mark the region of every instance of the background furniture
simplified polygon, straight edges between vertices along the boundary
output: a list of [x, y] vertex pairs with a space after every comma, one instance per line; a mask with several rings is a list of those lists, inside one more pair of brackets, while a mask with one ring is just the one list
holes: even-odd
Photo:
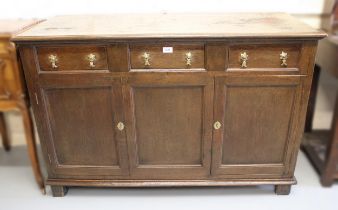
[[294, 169], [303, 129], [317, 43], [325, 34], [311, 28], [284, 14], [166, 14], [142, 15], [89, 16], [67, 16], [53, 18], [15, 37], [19, 50], [48, 170], [47, 184], [51, 185], [54, 196], [64, 196], [67, 186], [138, 187], [146, 186], [217, 186], [274, 184], [277, 194], [289, 194], [291, 185], [295, 184]]
[[20, 65], [17, 59], [17, 52], [15, 46], [10, 40], [15, 33], [21, 32], [38, 23], [38, 20], [1, 20], [0, 23], [0, 130], [4, 148], [8, 151], [11, 146], [7, 131], [3, 112], [12, 111], [18, 111], [22, 114], [27, 144], [29, 155], [36, 180], [43, 193], [45, 191], [44, 184], [40, 169], [37, 155], [34, 135], [34, 131], [29, 109], [29, 104], [27, 99], [23, 76], [21, 71], [19, 71]]
[[304, 140], [302, 145], [305, 152], [321, 176], [321, 182], [323, 186], [332, 186], [334, 179], [338, 179], [338, 95], [336, 98], [336, 102], [331, 130], [312, 130], [312, 119], [314, 108], [320, 69], [328, 71], [334, 77], [338, 79], [338, 37], [334, 36], [330, 36], [322, 41], [321, 39], [318, 49], [318, 53], [317, 62], [319, 66], [315, 67], [316, 76], [314, 80], [311, 92], [311, 95], [309, 103], [313, 104], [308, 111], [307, 116], [309, 116], [306, 124], [308, 125], [305, 130]]

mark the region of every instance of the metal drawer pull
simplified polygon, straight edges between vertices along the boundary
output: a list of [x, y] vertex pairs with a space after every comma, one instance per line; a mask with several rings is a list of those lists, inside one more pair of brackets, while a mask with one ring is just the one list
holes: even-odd
[[185, 61], [186, 59], [186, 64], [187, 66], [191, 66], [192, 53], [190, 52], [189, 52], [185, 54], [186, 56]]
[[118, 122], [117, 126], [118, 130], [122, 131], [122, 129], [123, 131], [125, 126], [124, 123], [120, 122]]
[[286, 52], [282, 51], [280, 55], [281, 65], [283, 67], [287, 67], [287, 62], [288, 54]]
[[88, 59], [89, 63], [90, 68], [95, 68], [95, 63], [97, 59], [96, 60], [96, 55], [92, 53], [91, 53], [87, 56], [87, 61]]
[[216, 121], [213, 126], [215, 130], [217, 130], [221, 128], [221, 123], [218, 121]]
[[150, 54], [146, 52], [145, 51], [143, 55], [142, 55], [144, 62], [144, 66], [150, 66]]
[[53, 55], [49, 55], [48, 58], [50, 62], [53, 69], [59, 68], [58, 67], [56, 63], [58, 62], [58, 57], [57, 56], [52, 54]]
[[247, 68], [247, 62], [249, 57], [247, 53], [245, 52], [244, 52], [240, 53], [241, 68]]

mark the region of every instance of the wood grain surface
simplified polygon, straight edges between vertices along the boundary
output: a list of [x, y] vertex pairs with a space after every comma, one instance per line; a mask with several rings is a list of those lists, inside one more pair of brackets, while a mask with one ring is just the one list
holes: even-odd
[[99, 15], [89, 15], [61, 16], [52, 18], [40, 24], [33, 29], [20, 34], [13, 39], [17, 41], [30, 40], [74, 40], [104, 38], [120, 38], [124, 39], [129, 38], [192, 38], [247, 37], [322, 37], [326, 34], [316, 30], [306, 25], [289, 15], [282, 13], [231, 13], [227, 14], [219, 13], [208, 14], [192, 13], [177, 13], [169, 14], [164, 13], [160, 14], [133, 14]]

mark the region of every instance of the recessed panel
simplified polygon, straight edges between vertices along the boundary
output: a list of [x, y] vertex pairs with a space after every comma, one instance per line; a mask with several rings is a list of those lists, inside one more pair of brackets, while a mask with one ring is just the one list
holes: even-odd
[[135, 87], [133, 90], [133, 96], [135, 105], [136, 135], [138, 159], [140, 165], [202, 165], [202, 138], [203, 95], [203, 87], [197, 86], [195, 87]]
[[222, 164], [263, 164], [282, 163], [286, 150], [289, 132], [289, 128], [294, 98], [295, 86], [280, 86], [234, 87], [226, 87], [226, 94], [224, 124], [224, 131], [222, 155]]
[[110, 166], [119, 165], [118, 161], [117, 148], [114, 136], [113, 122], [112, 103], [111, 97], [112, 93], [111, 88], [106, 87], [102, 88], [71, 88], [46, 90], [45, 95], [47, 103], [53, 138], [53, 142], [56, 153], [58, 163], [62, 165], [82, 165], [105, 166]]

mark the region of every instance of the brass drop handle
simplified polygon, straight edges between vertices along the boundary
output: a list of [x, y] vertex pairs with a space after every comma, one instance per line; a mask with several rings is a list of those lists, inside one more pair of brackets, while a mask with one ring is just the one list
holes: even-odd
[[125, 125], [124, 124], [123, 122], [118, 122], [117, 127], [119, 131], [120, 129], [120, 131], [124, 130]]
[[281, 66], [283, 67], [287, 67], [287, 62], [288, 54], [286, 52], [282, 51], [280, 55]]
[[217, 130], [221, 128], [221, 123], [218, 121], [216, 121], [213, 126], [215, 130]]
[[87, 54], [87, 59], [89, 62], [90, 69], [91, 68], [95, 68], [95, 63], [97, 59], [96, 60], [96, 55], [92, 53], [91, 52], [88, 56]]
[[185, 55], [186, 57], [185, 56], [186, 64], [187, 66], [191, 66], [192, 62], [191, 64], [192, 60], [192, 53], [191, 52], [187, 52]]
[[52, 54], [48, 56], [49, 62], [51, 63], [51, 67], [54, 69], [58, 68], [57, 64], [58, 60], [58, 57], [56, 55]]
[[249, 57], [247, 53], [248, 52], [243, 52], [239, 54], [241, 55], [240, 56], [241, 68], [247, 68], [247, 62]]
[[144, 63], [144, 66], [150, 66], [150, 54], [146, 52], [145, 51], [143, 55], [142, 55]]

